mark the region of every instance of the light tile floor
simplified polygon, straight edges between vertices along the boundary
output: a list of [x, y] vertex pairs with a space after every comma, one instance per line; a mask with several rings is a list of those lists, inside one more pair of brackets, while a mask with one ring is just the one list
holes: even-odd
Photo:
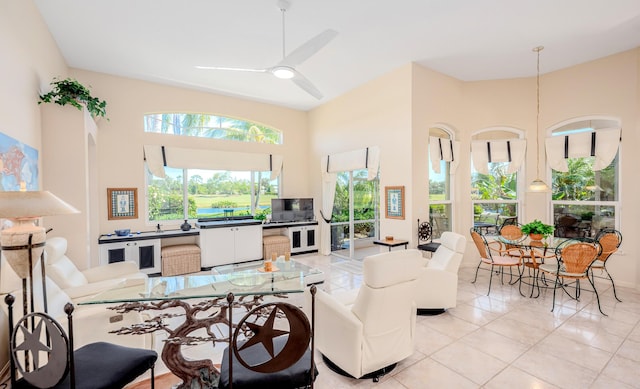
[[[319, 352], [315, 358], [320, 373], [314, 385], [317, 389], [361, 388], [395, 389], [452, 388], [540, 388], [640, 388], [640, 291], [628, 288], [618, 287], [618, 294], [623, 303], [615, 301], [609, 282], [597, 283], [603, 309], [609, 316], [601, 316], [588, 282], [578, 303], [564, 294], [558, 294], [555, 311], [551, 312], [553, 290], [543, 290], [538, 298], [521, 297], [517, 285], [501, 284], [494, 275], [491, 294], [487, 296], [489, 271], [480, 271], [477, 282], [472, 284], [476, 264], [464, 264], [459, 270], [458, 305], [441, 315], [417, 317], [415, 353], [377, 383], [345, 377], [331, 371], [323, 362]], [[330, 293], [358, 288], [362, 281], [362, 275], [345, 270], [358, 267], [331, 266], [346, 260], [336, 257], [307, 254], [293, 257], [298, 261], [320, 269], [326, 274], [325, 282], [318, 287]], [[195, 359], [210, 358], [215, 361], [221, 359], [222, 347], [203, 345], [183, 349], [184, 355]], [[302, 294], [288, 296], [293, 304], [302, 305]], [[167, 370], [159, 359], [156, 370], [158, 376]], [[379, 252], [381, 248], [375, 247], [372, 252]], [[529, 292], [524, 285], [523, 292]]]
[[[640, 388], [640, 291], [622, 287], [617, 287], [622, 303], [615, 301], [609, 282], [597, 282], [603, 310], [609, 317], [601, 315], [588, 283], [583, 283], [583, 291], [579, 303], [559, 293], [555, 310], [551, 313], [553, 289], [543, 290], [539, 298], [522, 297], [516, 285], [500, 284], [494, 276], [491, 294], [487, 296], [489, 272], [481, 271], [475, 284], [471, 284], [475, 271], [475, 264], [463, 264], [459, 272], [458, 305], [439, 316], [418, 316], [415, 353], [377, 383], [340, 376], [327, 368], [320, 357], [316, 358], [320, 374], [316, 381], [316, 388], [412, 388]], [[299, 261], [323, 270], [326, 275], [325, 283], [318, 286], [330, 293], [359, 287], [363, 276], [330, 266], [343, 259], [314, 255], [296, 256]], [[526, 294], [528, 286], [522, 286]]]

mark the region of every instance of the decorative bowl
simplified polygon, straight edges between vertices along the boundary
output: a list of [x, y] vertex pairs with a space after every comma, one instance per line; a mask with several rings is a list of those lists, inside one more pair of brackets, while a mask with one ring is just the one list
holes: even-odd
[[117, 236], [126, 236], [130, 234], [130, 229], [119, 229], [114, 231]]

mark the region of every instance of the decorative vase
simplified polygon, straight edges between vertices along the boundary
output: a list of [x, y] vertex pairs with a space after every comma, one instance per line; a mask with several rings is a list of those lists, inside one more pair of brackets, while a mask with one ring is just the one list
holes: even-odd
[[181, 230], [185, 231], [189, 231], [191, 229], [191, 225], [189, 224], [187, 220], [185, 220], [183, 224], [180, 226]]
[[531, 240], [534, 241], [541, 241], [543, 239], [543, 235], [542, 234], [538, 234], [530, 233], [529, 235]]

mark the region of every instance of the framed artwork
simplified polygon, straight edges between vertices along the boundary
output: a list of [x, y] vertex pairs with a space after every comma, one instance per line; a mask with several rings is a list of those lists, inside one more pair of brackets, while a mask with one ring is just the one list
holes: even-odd
[[386, 186], [385, 189], [386, 218], [393, 219], [405, 219], [404, 192], [404, 186]]
[[137, 210], [137, 188], [107, 188], [108, 208], [108, 220], [121, 219], [135, 219], [138, 217]]

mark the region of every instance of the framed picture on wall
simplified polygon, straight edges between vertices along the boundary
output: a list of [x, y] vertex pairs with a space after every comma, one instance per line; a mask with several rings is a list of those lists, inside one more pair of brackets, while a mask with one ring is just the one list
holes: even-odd
[[108, 220], [121, 219], [134, 219], [138, 218], [137, 207], [138, 209], [137, 196], [137, 188], [107, 188], [108, 206]]
[[404, 186], [385, 186], [385, 198], [386, 210], [385, 217], [391, 219], [405, 219], [405, 211]]

